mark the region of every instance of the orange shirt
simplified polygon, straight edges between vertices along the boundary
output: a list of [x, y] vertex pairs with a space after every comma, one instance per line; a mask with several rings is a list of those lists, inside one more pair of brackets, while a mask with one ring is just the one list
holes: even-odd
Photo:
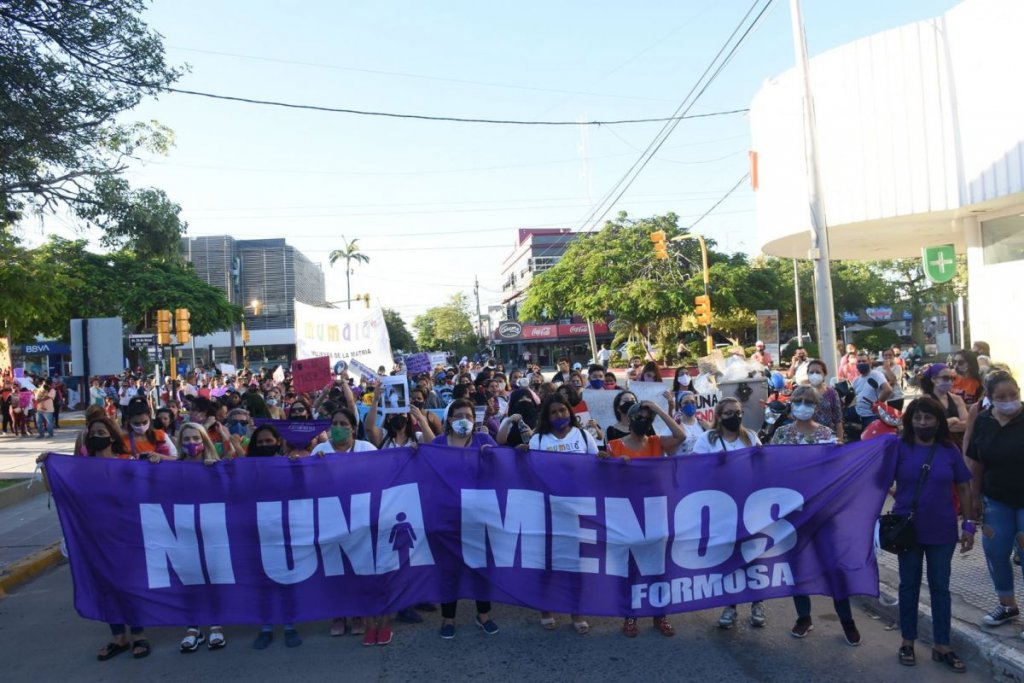
[[951, 393], [955, 394], [963, 399], [968, 408], [980, 399], [982, 392], [982, 387], [980, 382], [976, 379], [965, 376], [957, 376], [954, 381]]
[[624, 456], [628, 456], [631, 458], [662, 457], [665, 455], [661, 443], [660, 437], [656, 435], [650, 435], [645, 438], [645, 445], [640, 451], [635, 451], [626, 446], [624, 438], [613, 440], [608, 443], [608, 450], [611, 454], [619, 457]]
[[168, 453], [165, 444], [166, 435], [164, 431], [153, 429], [157, 442], [155, 444], [151, 442], [144, 436], [134, 438], [135, 454], [132, 453], [132, 445], [131, 440], [133, 435], [127, 435], [123, 436], [125, 448], [128, 450], [128, 455], [123, 457], [130, 458], [140, 453], [155, 452], [160, 451], [162, 455]]

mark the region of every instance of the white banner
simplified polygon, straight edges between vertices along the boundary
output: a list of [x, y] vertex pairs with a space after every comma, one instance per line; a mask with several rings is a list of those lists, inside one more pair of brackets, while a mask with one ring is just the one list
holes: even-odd
[[341, 309], [312, 306], [294, 301], [295, 318], [296, 360], [329, 356], [332, 364], [339, 360], [349, 361], [355, 359], [374, 369], [383, 366], [390, 369], [393, 363], [389, 337], [381, 308], [365, 308]]

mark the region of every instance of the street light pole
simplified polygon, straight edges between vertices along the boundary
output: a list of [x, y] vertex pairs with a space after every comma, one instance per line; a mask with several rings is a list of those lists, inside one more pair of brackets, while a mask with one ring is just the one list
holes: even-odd
[[831, 369], [836, 367], [837, 352], [835, 329], [835, 316], [831, 280], [828, 234], [818, 166], [816, 143], [816, 128], [805, 35], [801, 10], [800, 0], [790, 0], [791, 17], [796, 67], [796, 71], [802, 85], [806, 166], [808, 201], [812, 225], [812, 240], [809, 255], [814, 264], [815, 308], [819, 347], [818, 355]]
[[[699, 242], [702, 259], [702, 269], [704, 289], [704, 295], [710, 298], [710, 283], [708, 259], [708, 253], [705, 241], [701, 235], [695, 234], [686, 234], [673, 238], [673, 241], [681, 241], [687, 239], [695, 239]], [[706, 344], [706, 353], [710, 355], [713, 351], [714, 347], [711, 322], [709, 321], [705, 328]]]

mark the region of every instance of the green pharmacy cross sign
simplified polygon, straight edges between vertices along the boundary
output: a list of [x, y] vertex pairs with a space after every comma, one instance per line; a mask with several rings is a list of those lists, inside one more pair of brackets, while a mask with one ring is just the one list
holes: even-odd
[[952, 279], [956, 273], [955, 248], [952, 244], [922, 248], [923, 269], [926, 276], [932, 283], [944, 283]]

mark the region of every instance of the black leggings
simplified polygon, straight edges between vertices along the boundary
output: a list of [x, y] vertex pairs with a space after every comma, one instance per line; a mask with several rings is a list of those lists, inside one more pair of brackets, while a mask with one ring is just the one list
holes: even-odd
[[[454, 619], [456, 615], [457, 602], [441, 603], [441, 616], [445, 619]], [[476, 601], [477, 614], [488, 614], [491, 610], [491, 602], [487, 601]]]

